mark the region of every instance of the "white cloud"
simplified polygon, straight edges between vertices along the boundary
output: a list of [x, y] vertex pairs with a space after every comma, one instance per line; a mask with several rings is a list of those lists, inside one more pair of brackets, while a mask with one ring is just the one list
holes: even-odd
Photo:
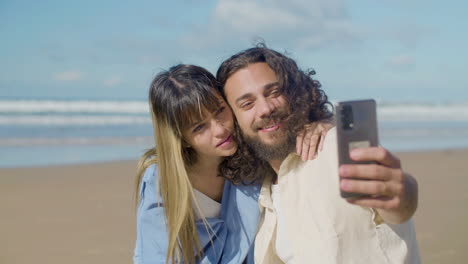
[[362, 32], [352, 25], [349, 17], [345, 0], [292, 0], [288, 1], [276, 0], [267, 1], [263, 0], [220, 0], [212, 13], [209, 24], [202, 25], [183, 39], [199, 47], [236, 46], [250, 42], [257, 37], [265, 39], [268, 45], [271, 42], [284, 47], [291, 47], [304, 49], [326, 47], [332, 45], [344, 46], [359, 39]]
[[83, 77], [83, 73], [79, 71], [73, 70], [71, 71], [67, 71], [53, 74], [52, 78], [57, 81], [77, 81], [82, 79]]
[[387, 62], [387, 66], [388, 65], [395, 68], [406, 68], [412, 66], [414, 63], [414, 58], [409, 55], [405, 54], [401, 54], [390, 58], [389, 59]]
[[111, 77], [110, 77], [104, 80], [103, 83], [106, 86], [114, 86], [122, 83], [122, 79], [118, 76], [113, 76]]
[[438, 29], [435, 27], [430, 27], [426, 25], [414, 23], [394, 23], [393, 25], [376, 28], [374, 36], [378, 36], [383, 39], [389, 40], [396, 41], [406, 49], [415, 49], [421, 45], [428, 38], [437, 34]]

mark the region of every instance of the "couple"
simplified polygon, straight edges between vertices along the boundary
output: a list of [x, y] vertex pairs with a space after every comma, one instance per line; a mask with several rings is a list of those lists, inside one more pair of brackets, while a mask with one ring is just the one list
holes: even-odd
[[[137, 238], [134, 263], [391, 263], [420, 263], [412, 218], [417, 206], [417, 184], [414, 178], [402, 171], [399, 160], [383, 148], [366, 148], [353, 150], [349, 155], [356, 161], [372, 161], [376, 164], [338, 166], [335, 129], [331, 129], [324, 140], [327, 122], [332, 116], [326, 96], [320, 88], [320, 83], [310, 77], [314, 72], [302, 72], [293, 60], [282, 54], [261, 45], [238, 53], [222, 63], [215, 78], [207, 71], [197, 66], [179, 65], [157, 75], [151, 85], [149, 97], [152, 111], [156, 146], [142, 156], [137, 177], [139, 200], [137, 218]], [[345, 200], [340, 197], [339, 189], [343, 191], [370, 194], [369, 198]], [[316, 143], [323, 150], [313, 159]]]

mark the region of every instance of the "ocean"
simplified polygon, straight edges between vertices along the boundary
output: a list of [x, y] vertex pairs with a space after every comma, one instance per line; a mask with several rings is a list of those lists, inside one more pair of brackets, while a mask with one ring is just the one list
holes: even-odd
[[[138, 159], [154, 143], [151, 120], [147, 100], [64, 100], [0, 99], [0, 168], [41, 166]], [[468, 148], [468, 103], [444, 103], [378, 102], [379, 134], [381, 145], [394, 152]]]

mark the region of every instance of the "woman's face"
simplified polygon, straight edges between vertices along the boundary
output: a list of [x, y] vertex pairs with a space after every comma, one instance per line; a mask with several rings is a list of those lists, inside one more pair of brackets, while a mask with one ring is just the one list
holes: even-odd
[[225, 101], [219, 96], [220, 107], [213, 112], [204, 111], [204, 119], [198, 120], [189, 126], [183, 133], [184, 138], [187, 144], [196, 151], [198, 160], [205, 158], [218, 158], [233, 155], [237, 149], [237, 144], [233, 137], [233, 132], [234, 128], [233, 117], [231, 110]]

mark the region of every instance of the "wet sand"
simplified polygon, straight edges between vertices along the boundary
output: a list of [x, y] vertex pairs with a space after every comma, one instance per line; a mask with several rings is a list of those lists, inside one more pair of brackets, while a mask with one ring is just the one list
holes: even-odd
[[[96, 263], [131, 263], [132, 259], [135, 235], [134, 178], [136, 167], [136, 161], [124, 161], [107, 163], [34, 168], [0, 169], [0, 263], [10, 264], [35, 263], [53, 264]], [[402, 160], [404, 168], [418, 179], [420, 192], [419, 207], [415, 217], [418, 239], [423, 263], [465, 263], [468, 258], [468, 235], [466, 223], [468, 223], [468, 168], [468, 150], [448, 150], [442, 151], [397, 154]]]

